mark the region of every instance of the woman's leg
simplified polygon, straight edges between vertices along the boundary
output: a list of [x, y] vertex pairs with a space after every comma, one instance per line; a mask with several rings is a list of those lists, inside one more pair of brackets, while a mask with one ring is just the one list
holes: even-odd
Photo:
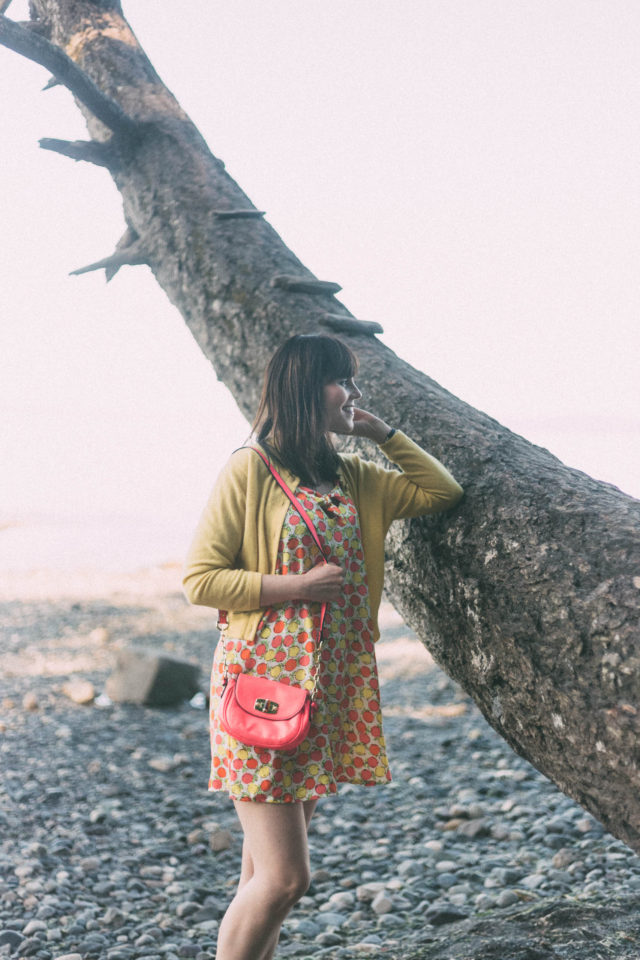
[[308, 888], [310, 871], [307, 838], [307, 827], [317, 801], [303, 803], [280, 804], [253, 802], [236, 802], [236, 808], [244, 833], [243, 864], [239, 888], [221, 923], [218, 940], [217, 960], [270, 960], [275, 950], [281, 924], [291, 908]]
[[[253, 876], [254, 868], [248, 841], [245, 839], [243, 844], [241, 873], [238, 888], [239, 891]], [[273, 933], [271, 941], [265, 944], [265, 951], [257, 960], [272, 960], [279, 939], [281, 923], [279, 924]], [[301, 802], [304, 809], [305, 824], [307, 831], [312, 817], [318, 802], [318, 799]]]

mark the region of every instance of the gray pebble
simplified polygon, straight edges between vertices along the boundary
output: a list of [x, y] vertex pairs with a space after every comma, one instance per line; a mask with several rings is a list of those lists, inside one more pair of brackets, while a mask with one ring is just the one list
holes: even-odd
[[343, 942], [342, 938], [334, 932], [325, 931], [319, 934], [315, 938], [315, 942], [323, 946], [334, 946], [341, 945]]
[[345, 923], [348, 918], [346, 914], [335, 912], [318, 912], [314, 919], [320, 927], [334, 927], [339, 928]]
[[179, 904], [178, 904], [175, 911], [177, 916], [181, 918], [189, 916], [190, 914], [194, 914], [200, 910], [200, 903], [193, 901], [185, 901]]
[[377, 915], [388, 914], [394, 909], [394, 903], [392, 898], [383, 891], [380, 891], [374, 898], [371, 904], [372, 909]]
[[467, 918], [468, 914], [459, 908], [449, 904], [434, 904], [426, 911], [425, 918], [427, 922], [435, 926], [439, 926]]
[[378, 917], [378, 928], [383, 929], [391, 927], [406, 926], [406, 920], [404, 916], [394, 913], [388, 913]]
[[438, 875], [437, 880], [438, 885], [444, 889], [448, 889], [458, 883], [458, 878], [454, 873], [443, 872]]
[[12, 930], [2, 930], [0, 933], [0, 947], [4, 946], [8, 946], [11, 948], [12, 952], [17, 950], [24, 941], [24, 937], [16, 931]]
[[531, 874], [525, 877], [520, 880], [520, 885], [529, 890], [534, 890], [540, 887], [540, 885], [544, 883], [547, 878], [544, 874], [537, 873], [535, 874]]
[[359, 901], [368, 902], [372, 901], [375, 897], [375, 896], [386, 888], [386, 884], [382, 880], [359, 885], [356, 889], [356, 896]]
[[286, 921], [286, 927], [291, 933], [300, 935], [309, 940], [314, 939], [321, 931], [320, 926], [310, 920], [303, 918], [296, 918], [291, 920]]
[[519, 897], [513, 890], [505, 890], [498, 895], [495, 902], [498, 907], [507, 907], [519, 902]]
[[328, 909], [338, 911], [338, 912], [349, 909], [354, 905], [356, 898], [354, 893], [350, 891], [336, 892], [330, 896], [327, 905]]
[[450, 873], [454, 872], [457, 868], [456, 862], [449, 860], [442, 860], [435, 863], [435, 868], [438, 873]]
[[492, 909], [497, 905], [497, 900], [487, 894], [481, 893], [475, 899], [475, 906], [478, 911], [483, 911]]

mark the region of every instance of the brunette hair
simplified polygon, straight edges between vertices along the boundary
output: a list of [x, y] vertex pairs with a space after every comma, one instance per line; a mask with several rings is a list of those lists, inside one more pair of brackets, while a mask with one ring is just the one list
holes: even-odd
[[306, 483], [316, 480], [336, 480], [340, 460], [324, 425], [324, 386], [334, 380], [349, 379], [357, 373], [357, 359], [348, 346], [335, 337], [320, 334], [300, 335], [292, 337], [283, 343], [272, 356], [266, 371], [261, 399], [252, 428], [257, 439], [277, 461]]

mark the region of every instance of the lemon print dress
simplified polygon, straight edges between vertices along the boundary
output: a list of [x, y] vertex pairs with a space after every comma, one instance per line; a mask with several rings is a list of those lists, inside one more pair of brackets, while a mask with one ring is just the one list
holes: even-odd
[[[379, 691], [368, 592], [357, 509], [338, 484], [325, 496], [301, 485], [296, 494], [317, 528], [328, 560], [339, 564], [345, 570], [345, 587], [341, 600], [327, 604], [316, 701], [309, 737], [293, 751], [285, 752], [244, 745], [221, 729], [217, 721], [217, 708], [222, 690], [225, 669], [221, 642], [216, 648], [211, 679], [210, 721], [212, 758], [209, 790], [226, 790], [235, 800], [271, 802], [300, 802], [336, 792], [340, 781], [370, 785], [391, 780], [382, 728]], [[252, 643], [228, 638], [225, 644], [230, 673], [246, 672], [313, 689], [320, 610], [319, 603], [298, 602], [267, 609]], [[276, 573], [304, 573], [319, 561], [319, 550], [294, 505], [290, 504], [282, 527]]]

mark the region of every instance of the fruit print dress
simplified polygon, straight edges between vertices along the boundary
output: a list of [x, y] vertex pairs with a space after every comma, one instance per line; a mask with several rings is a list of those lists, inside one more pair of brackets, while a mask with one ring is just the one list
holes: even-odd
[[[297, 496], [315, 524], [329, 560], [340, 564], [345, 572], [345, 589], [341, 600], [327, 604], [316, 702], [309, 737], [290, 753], [244, 745], [221, 729], [216, 719], [224, 676], [222, 642], [216, 646], [211, 680], [210, 725], [212, 758], [209, 791], [227, 790], [232, 798], [245, 801], [280, 802], [303, 801], [335, 793], [339, 782], [373, 785], [391, 780], [383, 733], [372, 627], [357, 508], [337, 484], [329, 494], [322, 495], [306, 487], [298, 487]], [[225, 645], [230, 672], [247, 672], [313, 689], [314, 652], [320, 615], [320, 603], [297, 602], [266, 610], [252, 643], [229, 638]], [[276, 573], [303, 573], [319, 561], [319, 550], [294, 505], [290, 504], [281, 530]]]

